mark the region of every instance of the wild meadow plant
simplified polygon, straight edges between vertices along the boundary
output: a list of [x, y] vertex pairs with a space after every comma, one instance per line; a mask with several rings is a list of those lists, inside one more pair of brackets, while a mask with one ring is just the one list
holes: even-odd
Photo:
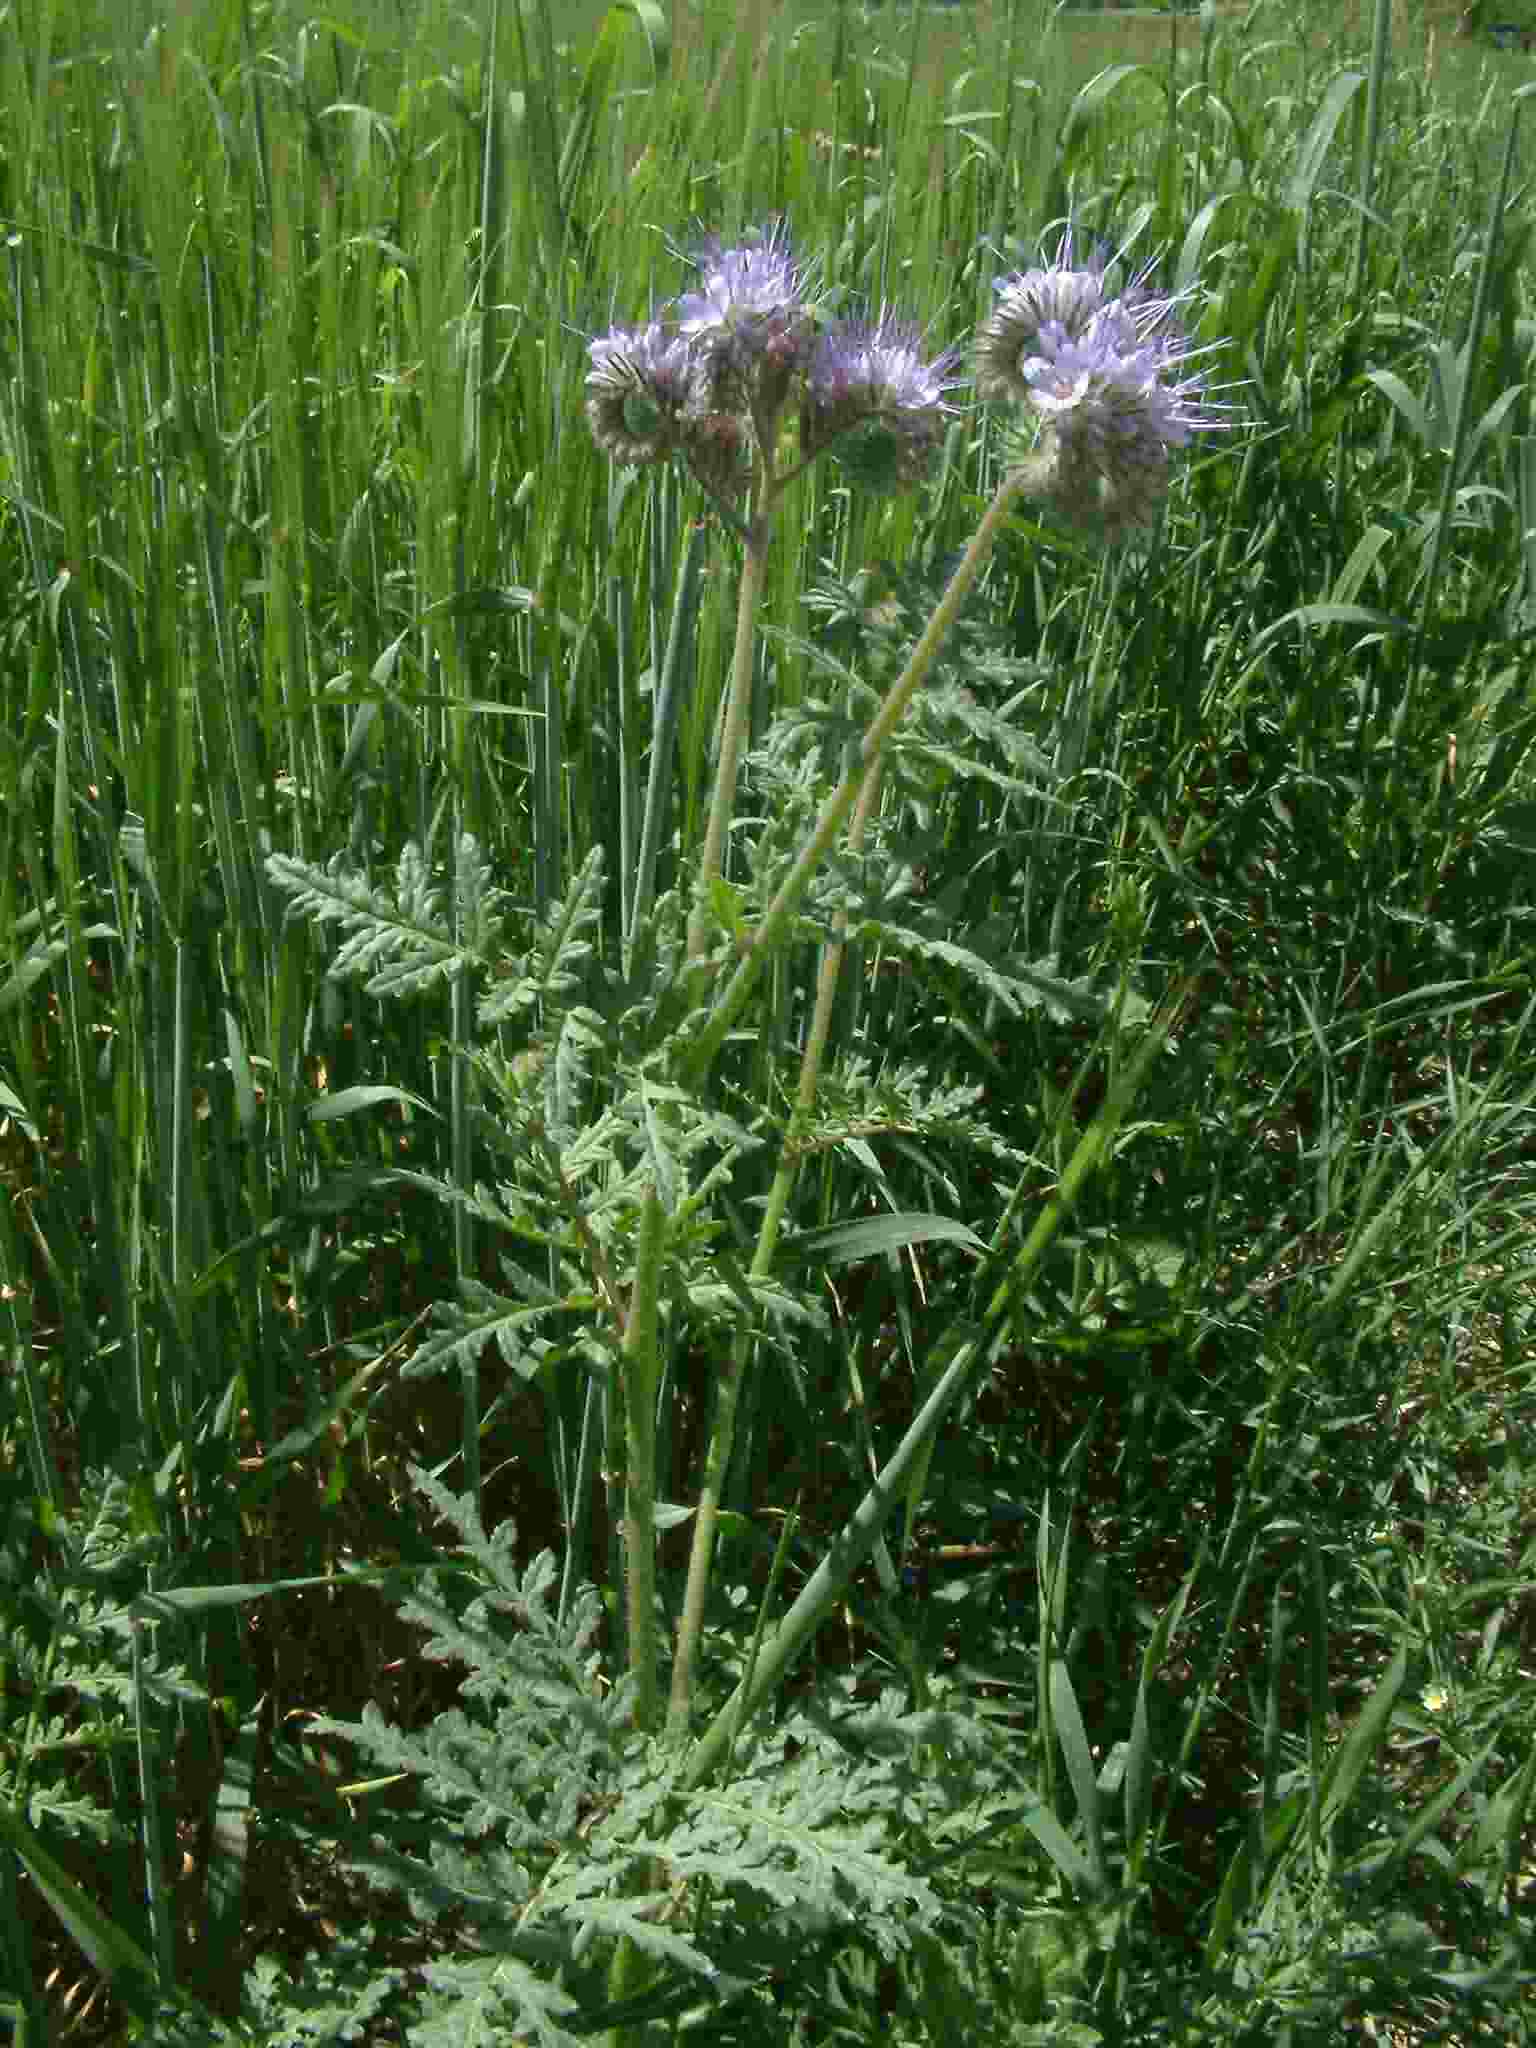
[[[1117, 544], [1161, 514], [1179, 450], [1227, 421], [1169, 299], [1140, 274], [1116, 289], [1104, 257], [1079, 260], [1068, 232], [1045, 264], [1003, 278], [973, 347], [977, 391], [1015, 409], [1005, 471], [907, 660], [791, 840], [758, 845], [750, 916], [726, 872], [745, 763], [763, 577], [788, 490], [810, 466], [830, 459], [859, 491], [899, 491], [929, 475], [956, 419], [957, 351], [926, 352], [918, 328], [888, 310], [860, 320], [829, 317], [781, 222], [735, 244], [706, 243], [693, 287], [637, 324], [616, 326], [590, 341], [584, 407], [595, 440], [619, 465], [680, 468], [701, 490], [740, 554], [736, 632], [706, 829], [686, 894], [652, 902], [657, 831], [646, 821], [621, 970], [605, 969], [593, 949], [596, 859], [480, 1002], [481, 1069], [499, 1099], [485, 1134], [514, 1170], [497, 1188], [442, 1186], [444, 1195], [526, 1243], [574, 1231], [587, 1270], [584, 1302], [504, 1260], [510, 1294], [469, 1285], [414, 1364], [445, 1364], [494, 1338], [525, 1372], [557, 1358], [554, 1331], [583, 1315], [579, 1352], [607, 1386], [602, 1468], [622, 1475], [625, 1683], [596, 1646], [602, 1607], [545, 1558], [520, 1580], [474, 1501], [421, 1479], [492, 1587], [463, 1617], [430, 1585], [401, 1611], [434, 1631], [432, 1653], [471, 1665], [465, 1697], [505, 1697], [491, 1735], [455, 1713], [418, 1739], [368, 1721], [316, 1723], [472, 1802], [465, 1835], [513, 1825], [470, 1882], [465, 1843], [434, 1843], [427, 1866], [393, 1852], [370, 1863], [498, 1925], [492, 1963], [445, 1966], [433, 1976], [441, 2019], [477, 2000], [561, 2043], [594, 2026], [593, 2000], [619, 2039], [678, 1997], [737, 1997], [809, 1929], [866, 1915], [882, 1952], [898, 1953], [943, 1912], [932, 1885], [902, 1864], [900, 1839], [919, 1813], [990, 1780], [972, 1730], [898, 1713], [878, 1742], [969, 1758], [959, 1777], [844, 1773], [819, 1735], [794, 1766], [759, 1753], [758, 1721], [920, 1477], [940, 1428], [1106, 1150], [1173, 1018], [1123, 987], [1097, 995], [1010, 976], [944, 939], [951, 964], [1012, 1001], [1076, 1003], [1115, 1049], [1115, 1080], [1031, 1228], [1019, 1224], [1020, 1180], [985, 1242], [962, 1218], [893, 1217], [894, 1244], [944, 1236], [966, 1243], [991, 1275], [990, 1301], [952, 1344], [896, 1450], [782, 1617], [769, 1617], [794, 1522], [790, 1520], [729, 1698], [702, 1658], [720, 1516], [741, 1399], [765, 1342], [782, 1352], [820, 1312], [813, 1293], [784, 1282], [783, 1235], [809, 1143], [851, 926], [900, 938], [869, 851], [884, 764], [1010, 514], [1023, 502], [1096, 544]], [[459, 845], [454, 922], [443, 923], [420, 852], [403, 862], [394, 900], [345, 870], [273, 855], [268, 871], [301, 913], [348, 932], [334, 968], [394, 994], [507, 951], [512, 918], [472, 842]], [[820, 962], [799, 1011], [798, 1071], [745, 1271], [728, 1251], [740, 1164], [765, 1138], [762, 1111], [743, 1119], [740, 1081], [723, 1081], [729, 1048], [778, 1030], [759, 998], [767, 973], [789, 974], [807, 936], [820, 940]], [[663, 1728], [657, 1574], [658, 1423], [678, 1375], [668, 1356], [702, 1340], [717, 1363]], [[522, 1623], [493, 1674], [488, 1616], [508, 1604]], [[774, 1931], [722, 1902], [756, 1895]]]
[[[954, 354], [924, 360], [915, 328], [886, 313], [874, 321], [821, 321], [780, 224], [748, 243], [708, 246], [699, 261], [700, 287], [639, 328], [616, 328], [591, 342], [586, 411], [598, 443], [618, 462], [681, 462], [707, 492], [743, 544], [734, 662], [688, 932], [689, 959], [705, 952], [715, 920], [711, 900], [732, 818], [751, 697], [756, 609], [776, 514], [787, 486], [810, 464], [831, 455], [861, 488], [878, 491], [918, 483], [940, 450], [954, 408], [947, 397]], [[1049, 265], [1005, 278], [975, 347], [977, 392], [1020, 405], [1035, 430], [1008, 468], [901, 675], [893, 683], [703, 1027], [687, 1071], [697, 1087], [767, 960], [784, 942], [810, 881], [845, 824], [850, 855], [861, 851], [879, 788], [881, 759], [1017, 501], [1031, 497], [1077, 530], [1110, 542], [1155, 518], [1168, 491], [1172, 453], [1225, 418], [1210, 402], [1170, 301], [1138, 278], [1119, 294], [1107, 286], [1103, 259], [1076, 265], [1068, 232]], [[673, 1673], [672, 1731], [686, 1731], [719, 1503], [752, 1332], [745, 1321], [719, 1386]], [[812, 1110], [843, 958], [840, 921], [823, 953], [800, 1065], [795, 1115], [802, 1126]], [[751, 1271], [760, 1280], [772, 1271], [802, 1131], [792, 1121], [761, 1221]], [[652, 1593], [643, 1582], [632, 1591], [631, 1630], [644, 1644]], [[648, 1718], [651, 1650], [637, 1649], [642, 1718]], [[631, 1526], [631, 1573], [652, 1548], [650, 1532]], [[784, 455], [785, 424], [792, 413], [799, 429]], [[801, 1625], [808, 1632], [822, 1618], [813, 1602]], [[780, 1639], [787, 1659], [800, 1635]]]

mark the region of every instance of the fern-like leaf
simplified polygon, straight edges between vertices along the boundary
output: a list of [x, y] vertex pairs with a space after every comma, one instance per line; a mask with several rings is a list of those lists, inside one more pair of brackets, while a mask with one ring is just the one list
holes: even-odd
[[588, 2048], [589, 2034], [572, 2032], [560, 2023], [579, 2009], [575, 2000], [547, 1977], [512, 1956], [434, 1962], [425, 1970], [433, 2012], [410, 2028], [408, 2037], [414, 2048], [506, 2048], [509, 2039], [537, 2042], [545, 2048]]
[[[244, 1985], [243, 2014], [247, 2029], [244, 2039], [253, 2048], [333, 2048], [333, 2044], [357, 2043], [370, 2038], [365, 2029], [395, 2001], [404, 1973], [381, 1967], [371, 1953], [374, 1929], [366, 1925], [354, 1933], [340, 1933], [312, 1963], [302, 1984], [292, 1983], [284, 1966], [270, 1955], [256, 1960]], [[186, 2034], [188, 2048], [203, 2048], [208, 2035]]]
[[562, 1007], [580, 986], [595, 948], [595, 935], [601, 919], [602, 852], [595, 846], [560, 901], [553, 905], [537, 932], [529, 954], [508, 977], [501, 980], [483, 999], [479, 1013], [482, 1024], [496, 1025], [548, 1006]]
[[[676, 1879], [702, 1878], [759, 1892], [778, 1906], [863, 1926], [889, 1954], [906, 1945], [908, 1913], [936, 1916], [939, 1901], [925, 1882], [880, 1849], [888, 1828], [888, 1798], [874, 1799], [878, 1775], [864, 1769], [846, 1774], [830, 1766], [825, 1752], [812, 1751], [767, 1773], [689, 1795], [686, 1816], [665, 1837], [644, 1844]], [[621, 1829], [627, 1822], [622, 1808], [606, 1826]], [[863, 1805], [874, 1809], [871, 1818], [850, 1822]]]
[[503, 1361], [527, 1380], [539, 1371], [546, 1349], [536, 1334], [551, 1316], [583, 1305], [540, 1290], [544, 1297], [531, 1303], [509, 1299], [467, 1276], [461, 1283], [461, 1301], [437, 1304], [434, 1310], [435, 1329], [402, 1367], [402, 1377], [417, 1378], [460, 1367], [468, 1360], [477, 1360], [487, 1345], [494, 1342]]
[[[902, 1721], [891, 1702], [878, 1717], [795, 1720], [797, 1750], [723, 1784], [684, 1789], [676, 1748], [634, 1732], [629, 1687], [600, 1684], [604, 1605], [590, 1586], [560, 1607], [558, 1563], [548, 1553], [519, 1570], [509, 1529], [486, 1533], [471, 1503], [420, 1472], [415, 1482], [461, 1538], [459, 1562], [427, 1575], [401, 1615], [426, 1631], [426, 1656], [463, 1667], [462, 1704], [417, 1733], [392, 1728], [374, 1708], [358, 1724], [316, 1722], [317, 1729], [347, 1736], [376, 1762], [419, 1778], [421, 1806], [351, 1861], [371, 1882], [405, 1893], [415, 1921], [453, 1915], [461, 1931], [459, 1951], [430, 1965], [410, 2041], [432, 2047], [517, 2038], [564, 2048], [599, 2030], [643, 2025], [687, 2011], [712, 2030], [718, 2009], [749, 1998], [804, 1957], [854, 1947], [892, 1959], [908, 1956], [915, 1936], [944, 1922], [946, 1903], [903, 1850], [956, 1802], [956, 1790], [920, 1768], [917, 1747], [956, 1748], [942, 1716]], [[613, 2006], [610, 1964], [625, 1949], [642, 1959], [641, 1983]]]
[[346, 935], [329, 969], [334, 978], [364, 977], [367, 991], [376, 996], [408, 996], [462, 972], [486, 957], [480, 950], [494, 931], [493, 894], [475, 842], [466, 836], [457, 850], [457, 887], [472, 912], [457, 928], [444, 911], [441, 887], [435, 884], [423, 849], [408, 843], [398, 859], [393, 890], [375, 886], [351, 870], [347, 857], [339, 854], [323, 868], [282, 854], [269, 855], [266, 865], [270, 880], [289, 897], [295, 911], [318, 925], [338, 924]]

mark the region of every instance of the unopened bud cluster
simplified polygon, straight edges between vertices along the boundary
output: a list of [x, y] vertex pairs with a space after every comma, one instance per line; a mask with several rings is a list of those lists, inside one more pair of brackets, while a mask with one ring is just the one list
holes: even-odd
[[781, 226], [774, 226], [757, 238], [729, 248], [710, 241], [697, 260], [699, 285], [642, 327], [617, 327], [590, 342], [585, 411], [597, 442], [614, 459], [633, 466], [679, 459], [715, 497], [734, 498], [751, 484], [756, 459], [772, 464], [781, 421], [793, 400], [799, 412], [799, 467], [832, 450], [859, 480], [875, 488], [893, 489], [920, 481], [938, 451], [954, 409], [945, 399], [952, 356], [925, 359], [916, 328], [892, 317], [823, 325]]

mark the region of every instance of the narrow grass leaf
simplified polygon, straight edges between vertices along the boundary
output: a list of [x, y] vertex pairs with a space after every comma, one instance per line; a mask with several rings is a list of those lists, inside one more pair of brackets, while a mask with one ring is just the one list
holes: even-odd
[[30, 1876], [37, 1889], [93, 1968], [112, 1982], [116, 1993], [133, 2009], [144, 2010], [152, 2003], [156, 1987], [156, 1970], [151, 1960], [132, 1938], [104, 1913], [70, 1876], [9, 1804], [0, 1802], [0, 1836]]
[[1321, 1821], [1324, 1834], [1330, 1834], [1359, 1788], [1367, 1768], [1376, 1753], [1407, 1675], [1408, 1651], [1401, 1647], [1335, 1752], [1323, 1776]]
[[1085, 1836], [1087, 1857], [1095, 1893], [1102, 1894], [1107, 1886], [1097, 1777], [1078, 1700], [1065, 1662], [1059, 1658], [1052, 1661], [1050, 1679], [1054, 1726], [1072, 1785]]
[[961, 1220], [941, 1214], [903, 1212], [801, 1232], [781, 1246], [779, 1258], [781, 1265], [837, 1267], [896, 1252], [918, 1243], [952, 1241], [980, 1254], [986, 1252], [986, 1244]]

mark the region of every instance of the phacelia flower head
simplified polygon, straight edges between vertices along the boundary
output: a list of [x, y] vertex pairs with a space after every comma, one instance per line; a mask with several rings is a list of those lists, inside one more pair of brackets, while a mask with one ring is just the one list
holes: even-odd
[[[805, 466], [831, 450], [855, 479], [882, 491], [917, 481], [928, 467], [955, 409], [946, 400], [954, 354], [925, 358], [917, 328], [892, 317], [830, 324], [819, 318], [782, 223], [774, 223], [730, 246], [711, 238], [696, 258], [697, 284], [636, 328], [619, 326], [590, 342], [584, 407], [598, 445], [618, 462], [636, 465], [677, 459], [727, 511], [757, 482], [771, 504]], [[799, 450], [780, 467], [781, 428], [791, 404], [799, 410]]]
[[834, 445], [839, 460], [863, 483], [887, 490], [918, 481], [926, 471], [955, 410], [945, 399], [954, 358], [949, 352], [929, 362], [923, 355], [917, 327], [886, 315], [873, 322], [851, 321], [824, 333], [817, 341], [808, 364], [801, 428], [802, 452], [811, 457]]
[[1051, 265], [1011, 275], [997, 283], [998, 305], [976, 334], [976, 391], [981, 398], [1027, 398], [1030, 391], [1021, 366], [1038, 350], [1081, 338], [1095, 315], [1112, 299], [1104, 280], [1102, 259], [1095, 256], [1083, 267], [1074, 267], [1072, 235], [1064, 234]]
[[1203, 375], [1188, 368], [1197, 354], [1174, 320], [1175, 301], [1147, 290], [1144, 273], [1119, 295], [1108, 293], [1101, 264], [1072, 269], [1070, 238], [1063, 238], [1054, 265], [1003, 280], [997, 307], [977, 337], [977, 386], [983, 396], [1007, 396], [1025, 403], [1045, 432], [1034, 492], [1065, 522], [1111, 540], [1153, 519], [1168, 490], [1171, 451], [1187, 446], [1194, 432], [1225, 426], [1224, 409], [1208, 402]]
[[712, 339], [720, 333], [770, 334], [799, 319], [807, 309], [804, 282], [782, 223], [772, 223], [764, 231], [740, 244], [726, 248], [719, 237], [707, 238], [695, 263], [701, 277], [698, 289], [684, 295], [677, 305], [679, 331], [692, 338]]
[[640, 327], [617, 327], [590, 342], [585, 405], [588, 420], [598, 445], [618, 462], [637, 466], [665, 459], [683, 447], [685, 419], [697, 396], [698, 370], [688, 343], [656, 321]]
[[677, 331], [694, 345], [710, 388], [712, 409], [722, 409], [755, 399], [765, 413], [776, 412], [796, 371], [803, 367], [814, 339], [815, 321], [802, 271], [795, 261], [784, 224], [775, 222], [755, 237], [726, 248], [717, 236], [707, 240], [697, 260], [699, 287], [681, 298], [676, 308]]
[[1193, 352], [1181, 334], [1161, 324], [1149, 334], [1138, 333], [1135, 312], [1114, 301], [1095, 317], [1080, 340], [1062, 342], [1048, 355], [1035, 356], [1025, 366], [1030, 404], [1047, 431], [1048, 456], [1053, 458], [1047, 497], [1060, 517], [1112, 540], [1153, 519], [1168, 490], [1171, 451], [1186, 447], [1195, 432], [1225, 425], [1222, 415], [1207, 406], [1201, 374], [1181, 375]]

